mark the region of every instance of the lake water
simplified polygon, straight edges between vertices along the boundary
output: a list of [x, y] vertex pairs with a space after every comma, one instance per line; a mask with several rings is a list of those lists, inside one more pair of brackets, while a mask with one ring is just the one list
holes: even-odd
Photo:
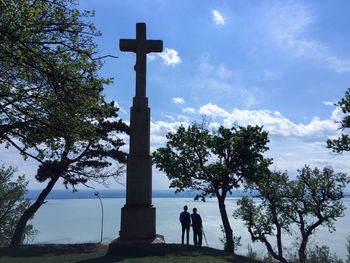
[[[100, 242], [101, 208], [99, 200], [95, 199], [51, 199], [40, 208], [31, 222], [39, 232], [34, 238], [33, 243], [67, 243]], [[216, 199], [208, 199], [205, 203], [198, 201], [193, 201], [193, 198], [153, 198], [153, 203], [156, 207], [157, 217], [156, 225], [158, 234], [163, 234], [167, 243], [181, 243], [179, 215], [184, 205], [188, 205], [190, 212], [195, 206], [203, 220], [203, 226], [209, 246], [215, 248], [222, 249], [223, 245], [219, 240], [222, 236], [220, 228], [221, 220]], [[349, 220], [350, 216], [350, 199], [345, 197], [344, 202], [348, 209], [345, 212], [345, 217], [340, 218], [336, 223], [336, 231], [330, 234], [327, 229], [321, 227], [316, 233], [316, 238], [312, 238], [310, 246], [316, 244], [329, 246], [334, 253], [343, 258], [346, 256], [346, 237], [350, 236]], [[107, 198], [102, 199], [104, 207], [104, 229], [103, 242], [109, 242], [118, 236], [120, 221], [120, 210], [125, 202], [125, 198]], [[248, 243], [259, 253], [266, 254], [266, 249], [262, 244], [256, 243], [252, 244], [248, 231], [241, 221], [237, 220], [230, 216], [231, 226], [235, 236], [242, 236], [241, 242], [242, 246], [238, 248], [237, 254], [247, 254]], [[226, 202], [227, 213], [231, 216], [236, 206], [236, 202], [237, 198], [229, 198]], [[293, 248], [293, 242], [295, 241], [288, 237], [284, 245], [289, 248]], [[191, 237], [189, 242], [193, 243]]]

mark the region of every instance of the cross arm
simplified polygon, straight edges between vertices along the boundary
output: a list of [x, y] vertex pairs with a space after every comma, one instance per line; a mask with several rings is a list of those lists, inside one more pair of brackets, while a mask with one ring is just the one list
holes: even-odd
[[161, 40], [147, 40], [147, 53], [154, 52], [162, 52], [163, 50], [163, 41]]
[[137, 41], [134, 39], [120, 39], [119, 44], [120, 50], [123, 51], [127, 51], [136, 52], [137, 50]]

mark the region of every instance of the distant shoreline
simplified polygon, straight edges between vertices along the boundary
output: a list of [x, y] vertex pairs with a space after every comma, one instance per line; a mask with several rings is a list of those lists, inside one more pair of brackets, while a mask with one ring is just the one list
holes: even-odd
[[[97, 191], [102, 199], [107, 198], [125, 198], [127, 192], [124, 190], [102, 189], [104, 190], [85, 189], [74, 192], [70, 189], [65, 190], [63, 189], [61, 190], [52, 190], [46, 199], [48, 200], [57, 199], [93, 199], [97, 197], [93, 194]], [[175, 194], [175, 190], [154, 190], [152, 194], [152, 198], [194, 198], [198, 192], [192, 191], [186, 191], [179, 193]], [[33, 200], [37, 198], [41, 191], [42, 190], [27, 190], [26, 197], [31, 200]]]
[[[61, 189], [59, 190], [52, 190], [46, 199], [48, 200], [59, 199], [92, 199], [96, 198], [94, 194], [95, 192], [99, 192], [99, 196], [103, 199], [108, 198], [125, 198], [126, 190], [121, 190], [105, 189], [101, 190], [85, 189], [74, 192], [70, 189], [65, 190]], [[193, 198], [200, 192], [194, 191], [189, 190], [185, 191], [175, 194], [175, 190], [171, 189], [167, 190], [153, 190], [152, 197], [155, 198]], [[31, 200], [35, 200], [38, 196], [42, 190], [27, 190], [26, 197]], [[251, 195], [252, 194], [238, 190], [234, 190], [229, 197], [233, 198], [237, 198], [243, 196]], [[349, 198], [350, 194], [345, 192], [345, 198]]]

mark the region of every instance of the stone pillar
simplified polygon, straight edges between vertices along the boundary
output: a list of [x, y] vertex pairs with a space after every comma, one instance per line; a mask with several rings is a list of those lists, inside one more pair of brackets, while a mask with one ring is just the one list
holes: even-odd
[[130, 151], [127, 162], [127, 180], [126, 203], [121, 212], [121, 219], [120, 238], [125, 240], [130, 239], [154, 239], [156, 236], [156, 211], [152, 204], [152, 163], [150, 153], [150, 111], [147, 98], [138, 98], [134, 97], [131, 109], [130, 138]]
[[108, 254], [113, 255], [134, 255], [142, 253], [142, 251], [150, 251], [152, 254], [160, 252], [159, 246], [153, 246], [156, 244], [163, 244], [165, 239], [161, 236], [156, 234], [156, 210], [152, 203], [152, 162], [150, 154], [150, 109], [148, 106], [148, 99], [146, 95], [146, 67], [147, 53], [154, 52], [162, 52], [163, 48], [163, 44], [161, 40], [146, 40], [146, 24], [142, 23], [137, 23], [136, 28], [136, 39], [120, 39], [120, 47], [121, 51], [128, 51], [136, 53], [136, 64], [134, 68], [136, 72], [136, 92], [131, 109], [130, 130], [130, 146], [127, 164], [127, 172], [126, 203], [121, 210], [121, 222], [119, 234], [120, 237], [112, 242], [109, 246]]

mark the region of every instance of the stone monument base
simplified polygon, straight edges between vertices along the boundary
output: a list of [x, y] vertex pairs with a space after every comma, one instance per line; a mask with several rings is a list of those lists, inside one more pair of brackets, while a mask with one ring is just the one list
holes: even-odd
[[160, 255], [165, 255], [165, 249], [164, 245], [165, 243], [164, 236], [156, 234], [156, 238], [152, 239], [145, 239], [125, 240], [118, 238], [112, 241], [109, 245], [108, 252], [107, 256], [129, 256], [133, 257], [153, 255], [162, 256]]
[[152, 205], [144, 206], [133, 206], [125, 205], [121, 210], [121, 226], [120, 230], [119, 235], [124, 240], [136, 240], [140, 239], [141, 240], [148, 239], [152, 238], [156, 236], [156, 209]]

